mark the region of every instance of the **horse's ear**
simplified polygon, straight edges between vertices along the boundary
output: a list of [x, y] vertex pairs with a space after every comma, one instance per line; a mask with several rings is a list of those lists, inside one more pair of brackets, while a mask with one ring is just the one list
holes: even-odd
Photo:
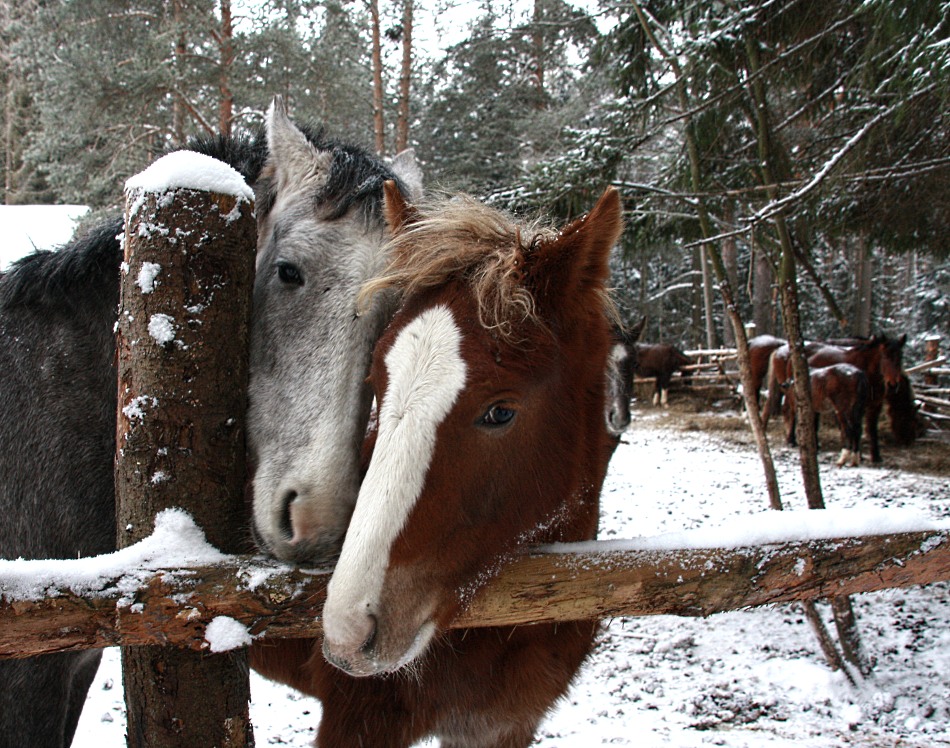
[[384, 216], [393, 236], [398, 235], [409, 225], [417, 221], [419, 216], [418, 210], [406, 200], [396, 182], [388, 179], [383, 185], [384, 195]]
[[[554, 238], [543, 241], [525, 257], [525, 281], [530, 285], [538, 303], [554, 308], [576, 305], [581, 309], [592, 301], [591, 294], [599, 296], [606, 288], [609, 271], [609, 256], [622, 231], [622, 207], [619, 192], [611, 186], [604, 193], [589, 213], [565, 227]], [[546, 300], [553, 302], [547, 305]]]
[[407, 148], [395, 155], [391, 163], [392, 170], [398, 178], [402, 181], [408, 192], [411, 200], [416, 201], [422, 197], [423, 191], [423, 174], [413, 148]]
[[313, 146], [304, 134], [290, 119], [283, 98], [277, 95], [269, 108], [266, 123], [268, 150], [268, 165], [272, 170], [276, 178], [278, 192], [282, 191], [288, 184], [305, 185], [309, 189], [319, 189], [327, 183], [333, 155], [328, 151], [319, 150]]
[[640, 322], [630, 331], [629, 339], [630, 337], [630, 342], [636, 342], [640, 340], [646, 325], [647, 317], [642, 315]]

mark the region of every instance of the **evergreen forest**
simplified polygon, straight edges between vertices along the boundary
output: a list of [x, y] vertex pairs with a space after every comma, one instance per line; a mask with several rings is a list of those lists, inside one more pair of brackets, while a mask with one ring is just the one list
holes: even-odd
[[586, 211], [608, 184], [621, 189], [627, 226], [614, 260], [614, 286], [627, 324], [648, 318], [644, 339], [692, 348], [735, 346], [735, 317], [752, 333], [784, 334], [784, 319], [797, 308], [804, 337], [908, 333], [908, 359], [917, 359], [925, 338], [950, 334], [950, 0], [747, 0], [592, 0], [582, 5], [552, 0], [0, 0], [0, 76], [3, 82], [3, 199], [6, 204], [79, 203], [103, 210], [121, 205], [123, 183], [159, 153], [196, 136], [258, 129], [274, 94], [284, 95], [295, 118], [325, 126], [332, 135], [390, 156], [407, 147], [416, 149], [429, 190], [470, 192], [519, 214], [547, 214], [561, 221]]

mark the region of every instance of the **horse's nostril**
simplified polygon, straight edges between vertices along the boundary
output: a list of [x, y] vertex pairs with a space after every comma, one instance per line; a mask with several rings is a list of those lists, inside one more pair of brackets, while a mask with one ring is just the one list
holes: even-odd
[[360, 648], [360, 652], [364, 654], [368, 654], [373, 650], [377, 636], [378, 624], [376, 617], [369, 613], [367, 616], [369, 628], [367, 637], [364, 641]]
[[298, 495], [296, 491], [289, 491], [285, 496], [281, 507], [280, 522], [280, 530], [282, 535], [288, 540], [292, 539], [293, 535], [293, 526], [291, 516], [291, 507]]

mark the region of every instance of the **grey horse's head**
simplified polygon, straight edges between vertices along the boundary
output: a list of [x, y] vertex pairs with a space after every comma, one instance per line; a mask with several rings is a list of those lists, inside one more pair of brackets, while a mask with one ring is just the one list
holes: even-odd
[[328, 141], [293, 124], [279, 98], [267, 113], [268, 158], [256, 187], [259, 231], [251, 348], [248, 427], [253, 485], [253, 519], [256, 538], [262, 549], [282, 560], [315, 563], [333, 559], [341, 546], [360, 483], [360, 451], [373, 396], [366, 380], [373, 346], [392, 313], [392, 300], [381, 295], [368, 308], [356, 307], [360, 287], [384, 266], [387, 232], [382, 212], [383, 182], [394, 179], [407, 197], [418, 197], [422, 178], [411, 153], [399, 156], [389, 165], [359, 149]]

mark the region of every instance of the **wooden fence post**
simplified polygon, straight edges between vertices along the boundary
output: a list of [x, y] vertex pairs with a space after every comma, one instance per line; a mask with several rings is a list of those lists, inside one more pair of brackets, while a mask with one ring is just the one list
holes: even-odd
[[[119, 402], [117, 420], [116, 492], [118, 546], [125, 547], [152, 533], [155, 513], [178, 506], [191, 513], [211, 543], [227, 553], [244, 550], [245, 416], [248, 336], [256, 234], [252, 193], [238, 174], [222, 163], [193, 153], [172, 153], [127, 182], [124, 251], [117, 341]], [[168, 647], [125, 647], [122, 655], [128, 717], [127, 745], [142, 748], [252, 746], [246, 649], [211, 655]]]
[[[938, 361], [940, 355], [939, 349], [940, 345], [940, 340], [939, 336], [930, 336], [925, 339], [924, 362]], [[938, 378], [933, 372], [928, 370], [924, 375], [924, 383], [930, 386], [938, 386]]]

